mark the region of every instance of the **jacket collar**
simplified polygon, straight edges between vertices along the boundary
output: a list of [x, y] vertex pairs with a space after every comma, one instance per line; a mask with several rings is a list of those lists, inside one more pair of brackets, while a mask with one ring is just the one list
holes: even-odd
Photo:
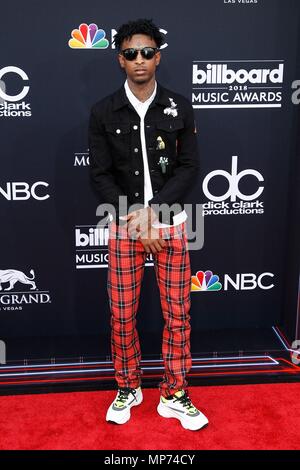
[[[124, 86], [124, 84], [120, 89], [115, 92], [113, 96], [113, 111], [116, 111], [120, 109], [125, 106], [133, 107], [127, 97]], [[165, 88], [163, 87], [157, 82], [157, 91], [155, 96], [152, 102], [149, 107], [150, 108], [154, 107], [156, 105], [169, 106], [170, 104], [169, 98]]]

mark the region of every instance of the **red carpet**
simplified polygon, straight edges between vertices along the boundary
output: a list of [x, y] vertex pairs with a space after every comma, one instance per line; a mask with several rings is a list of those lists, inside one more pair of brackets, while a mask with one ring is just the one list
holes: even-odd
[[132, 409], [132, 419], [123, 426], [113, 425], [105, 422], [106, 409], [115, 395], [114, 391], [102, 392], [84, 392], [35, 395], [0, 396], [0, 450], [20, 449], [24, 450], [63, 449], [107, 449], [111, 450], [122, 449], [151, 449], [155, 450], [176, 449], [227, 449], [300, 449], [299, 431], [300, 427], [300, 383], [293, 384], [271, 384], [201, 387], [189, 387], [189, 393], [192, 399], [210, 419], [209, 426], [197, 432], [185, 431], [177, 420], [161, 418], [156, 411], [156, 406], [159, 395], [157, 389], [144, 389], [144, 402], [138, 407]]

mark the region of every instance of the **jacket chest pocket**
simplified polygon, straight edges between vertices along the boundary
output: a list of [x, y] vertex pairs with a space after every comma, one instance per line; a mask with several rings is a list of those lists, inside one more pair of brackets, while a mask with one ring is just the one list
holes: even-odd
[[159, 121], [156, 122], [156, 128], [160, 130], [162, 130], [168, 134], [170, 134], [177, 133], [179, 130], [184, 128], [184, 123], [182, 119], [180, 118], [176, 119], [172, 118], [173, 119], [166, 119]]
[[110, 145], [110, 149], [112, 153], [113, 159], [117, 161], [123, 158], [128, 158], [130, 153], [131, 133], [130, 123], [111, 122], [105, 124], [105, 129], [109, 145]]
[[176, 164], [177, 146], [177, 140], [179, 131], [184, 128], [184, 123], [182, 119], [176, 119], [172, 118], [156, 122], [156, 134], [155, 136], [156, 142], [154, 143], [155, 147], [154, 160], [155, 169], [159, 169], [162, 173], [168, 176], [173, 173], [173, 169]]

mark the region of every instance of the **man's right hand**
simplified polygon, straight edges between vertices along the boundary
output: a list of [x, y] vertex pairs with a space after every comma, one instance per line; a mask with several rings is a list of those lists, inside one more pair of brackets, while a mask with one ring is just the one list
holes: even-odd
[[138, 237], [143, 245], [146, 252], [155, 254], [159, 252], [163, 249], [166, 244], [166, 241], [162, 238], [159, 237], [159, 229], [152, 227], [150, 231], [147, 233], [139, 232], [142, 234]]

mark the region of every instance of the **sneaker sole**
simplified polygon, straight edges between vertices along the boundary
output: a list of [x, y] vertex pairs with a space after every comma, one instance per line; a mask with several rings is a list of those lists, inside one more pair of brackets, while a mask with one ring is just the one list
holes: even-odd
[[205, 417], [203, 417], [202, 422], [195, 425], [194, 425], [187, 421], [185, 417], [177, 415], [173, 410], [171, 410], [159, 403], [157, 407], [157, 411], [159, 415], [165, 418], [174, 418], [179, 420], [183, 428], [194, 431], [199, 430], [207, 426], [209, 423], [208, 419]]
[[135, 402], [132, 403], [128, 409], [126, 414], [124, 414], [122, 419], [107, 419], [107, 417], [106, 416], [106, 421], [110, 423], [117, 424], [124, 424], [129, 421], [130, 417], [131, 417], [131, 413], [130, 411], [132, 407], [140, 405], [143, 401], [143, 396], [141, 396], [140, 399]]

